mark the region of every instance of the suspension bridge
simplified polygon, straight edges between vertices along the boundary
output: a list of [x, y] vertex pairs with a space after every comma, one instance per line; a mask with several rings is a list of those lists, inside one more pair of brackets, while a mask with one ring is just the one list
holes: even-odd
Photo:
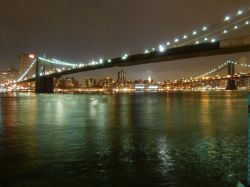
[[[217, 81], [226, 80], [227, 82], [225, 86], [225, 89], [228, 90], [235, 90], [237, 89], [236, 82], [238, 80], [243, 79], [244, 81], [249, 80], [250, 76], [249, 71], [250, 65], [248, 64], [241, 63], [232, 61], [226, 61], [225, 63], [221, 64], [198, 76], [189, 78], [185, 80], [186, 84], [189, 84], [195, 82], [205, 83], [206, 82]], [[238, 70], [236, 73], [236, 69]]]
[[[225, 16], [222, 22], [209, 26], [203, 25], [200, 29], [196, 29], [189, 33], [187, 33], [158, 45], [157, 47], [151, 47], [142, 51], [142, 53], [130, 55], [126, 53], [119, 57], [104, 59], [101, 58], [87, 63], [77, 63], [67, 62], [56, 59], [50, 59], [42, 57], [36, 57], [27, 69], [23, 73], [22, 71], [19, 78], [12, 83], [14, 84], [18, 84], [35, 81], [36, 93], [50, 93], [54, 92], [54, 79], [65, 75], [99, 69], [114, 67], [131, 66], [136, 65], [169, 61], [199, 57], [246, 52], [250, 51], [250, 35], [236, 36], [243, 31], [250, 31], [250, 9], [245, 10], [240, 10], [229, 16]], [[228, 83], [226, 89], [229, 90], [236, 90], [235, 79], [235, 63], [226, 63], [225, 65], [221, 66], [218, 71], [224, 68], [228, 68], [228, 77], [227, 75]], [[196, 77], [201, 78], [205, 76]]]

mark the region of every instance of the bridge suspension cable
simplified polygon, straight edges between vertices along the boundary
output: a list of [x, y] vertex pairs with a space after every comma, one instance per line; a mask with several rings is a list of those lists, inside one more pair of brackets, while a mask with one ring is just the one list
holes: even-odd
[[34, 60], [26, 70], [17, 80], [17, 82], [19, 82], [23, 80], [23, 79], [31, 69], [32, 67], [36, 62], [36, 60]]
[[239, 66], [246, 67], [250, 68], [250, 65], [248, 64], [247, 64], [242, 63], [238, 65], [241, 65]]
[[198, 79], [209, 75], [217, 72], [227, 67], [228, 64], [231, 63], [238, 64], [236, 62], [228, 61], [224, 63], [215, 68], [212, 69], [207, 72], [200, 75], [194, 78], [191, 79]]
[[[164, 52], [167, 48], [171, 48], [192, 44], [197, 44], [207, 42], [215, 42], [219, 37], [224, 36], [229, 33], [233, 31], [239, 30], [239, 29], [250, 25], [250, 9], [240, 10], [233, 16], [225, 16], [224, 21], [220, 23], [210, 26], [212, 27], [204, 26], [199, 29], [194, 29], [191, 33], [182, 35], [182, 36], [177, 37], [174, 39], [170, 40], [164, 44], [160, 44], [157, 51], [162, 52]], [[156, 51], [156, 48], [152, 48], [151, 50], [147, 49], [143, 52], [146, 54]]]
[[48, 63], [64, 66], [68, 66], [73, 68], [78, 67], [78, 64], [71, 63], [62, 61], [55, 59], [48, 59], [40, 57], [37, 58], [40, 60]]

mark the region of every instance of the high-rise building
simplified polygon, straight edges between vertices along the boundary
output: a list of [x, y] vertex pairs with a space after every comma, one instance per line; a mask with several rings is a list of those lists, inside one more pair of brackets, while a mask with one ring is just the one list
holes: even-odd
[[78, 88], [79, 85], [77, 80], [73, 77], [66, 77], [64, 78], [58, 79], [56, 82], [56, 87], [62, 89]]
[[127, 71], [123, 70], [119, 72], [118, 73], [118, 84], [121, 85], [125, 85], [126, 79], [126, 72]]
[[113, 84], [114, 82], [112, 78], [108, 77], [102, 80], [103, 84], [103, 88], [113, 89], [111, 88], [113, 88]]
[[35, 55], [31, 53], [22, 53], [18, 55], [19, 63], [19, 73], [24, 72], [30, 65], [34, 60], [35, 59]]
[[7, 69], [8, 70], [1, 71], [1, 76], [0, 74], [1, 81], [0, 79], [1, 84], [9, 83], [15, 80], [16, 80], [16, 79], [18, 75], [18, 70], [14, 67], [13, 66]]
[[97, 83], [96, 79], [90, 78], [91, 79], [86, 79], [85, 82], [86, 87], [89, 88], [94, 88], [97, 84]]

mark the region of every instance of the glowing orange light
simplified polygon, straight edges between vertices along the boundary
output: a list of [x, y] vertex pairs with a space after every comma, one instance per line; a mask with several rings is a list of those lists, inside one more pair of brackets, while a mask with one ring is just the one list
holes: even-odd
[[29, 54], [29, 58], [30, 58], [34, 59], [35, 57], [35, 55], [33, 54]]

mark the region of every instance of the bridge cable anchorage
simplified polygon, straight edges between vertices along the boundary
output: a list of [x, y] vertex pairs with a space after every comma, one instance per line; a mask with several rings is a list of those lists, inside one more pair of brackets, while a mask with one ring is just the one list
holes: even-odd
[[34, 60], [26, 70], [17, 80], [17, 82], [23, 81], [22, 80], [31, 69], [32, 67], [36, 62], [36, 60]]
[[197, 79], [202, 78], [209, 75], [217, 72], [221, 70], [226, 68], [229, 63], [239, 64], [236, 62], [228, 61], [218, 66], [217, 68], [213, 68], [213, 69], [205, 73], [194, 78], [191, 79]]
[[[223, 36], [224, 36], [232, 31], [238, 30], [241, 28], [250, 24], [249, 19], [250, 21], [250, 10], [245, 9], [247, 10], [240, 10], [233, 16], [232, 17], [228, 16], [225, 17], [224, 21], [217, 24], [215, 24], [209, 27], [205, 25], [199, 29], [195, 29], [191, 32], [193, 33], [186, 34], [188, 33], [184, 34], [181, 38], [180, 36], [172, 40], [170, 40], [164, 44], [160, 44], [158, 50], [159, 52], [163, 52], [166, 51], [161, 49], [173, 48], [187, 45], [191, 45], [198, 44], [206, 42], [214, 42]], [[146, 49], [144, 52], [145, 55], [155, 51]], [[154, 49], [156, 48], [151, 48]]]

